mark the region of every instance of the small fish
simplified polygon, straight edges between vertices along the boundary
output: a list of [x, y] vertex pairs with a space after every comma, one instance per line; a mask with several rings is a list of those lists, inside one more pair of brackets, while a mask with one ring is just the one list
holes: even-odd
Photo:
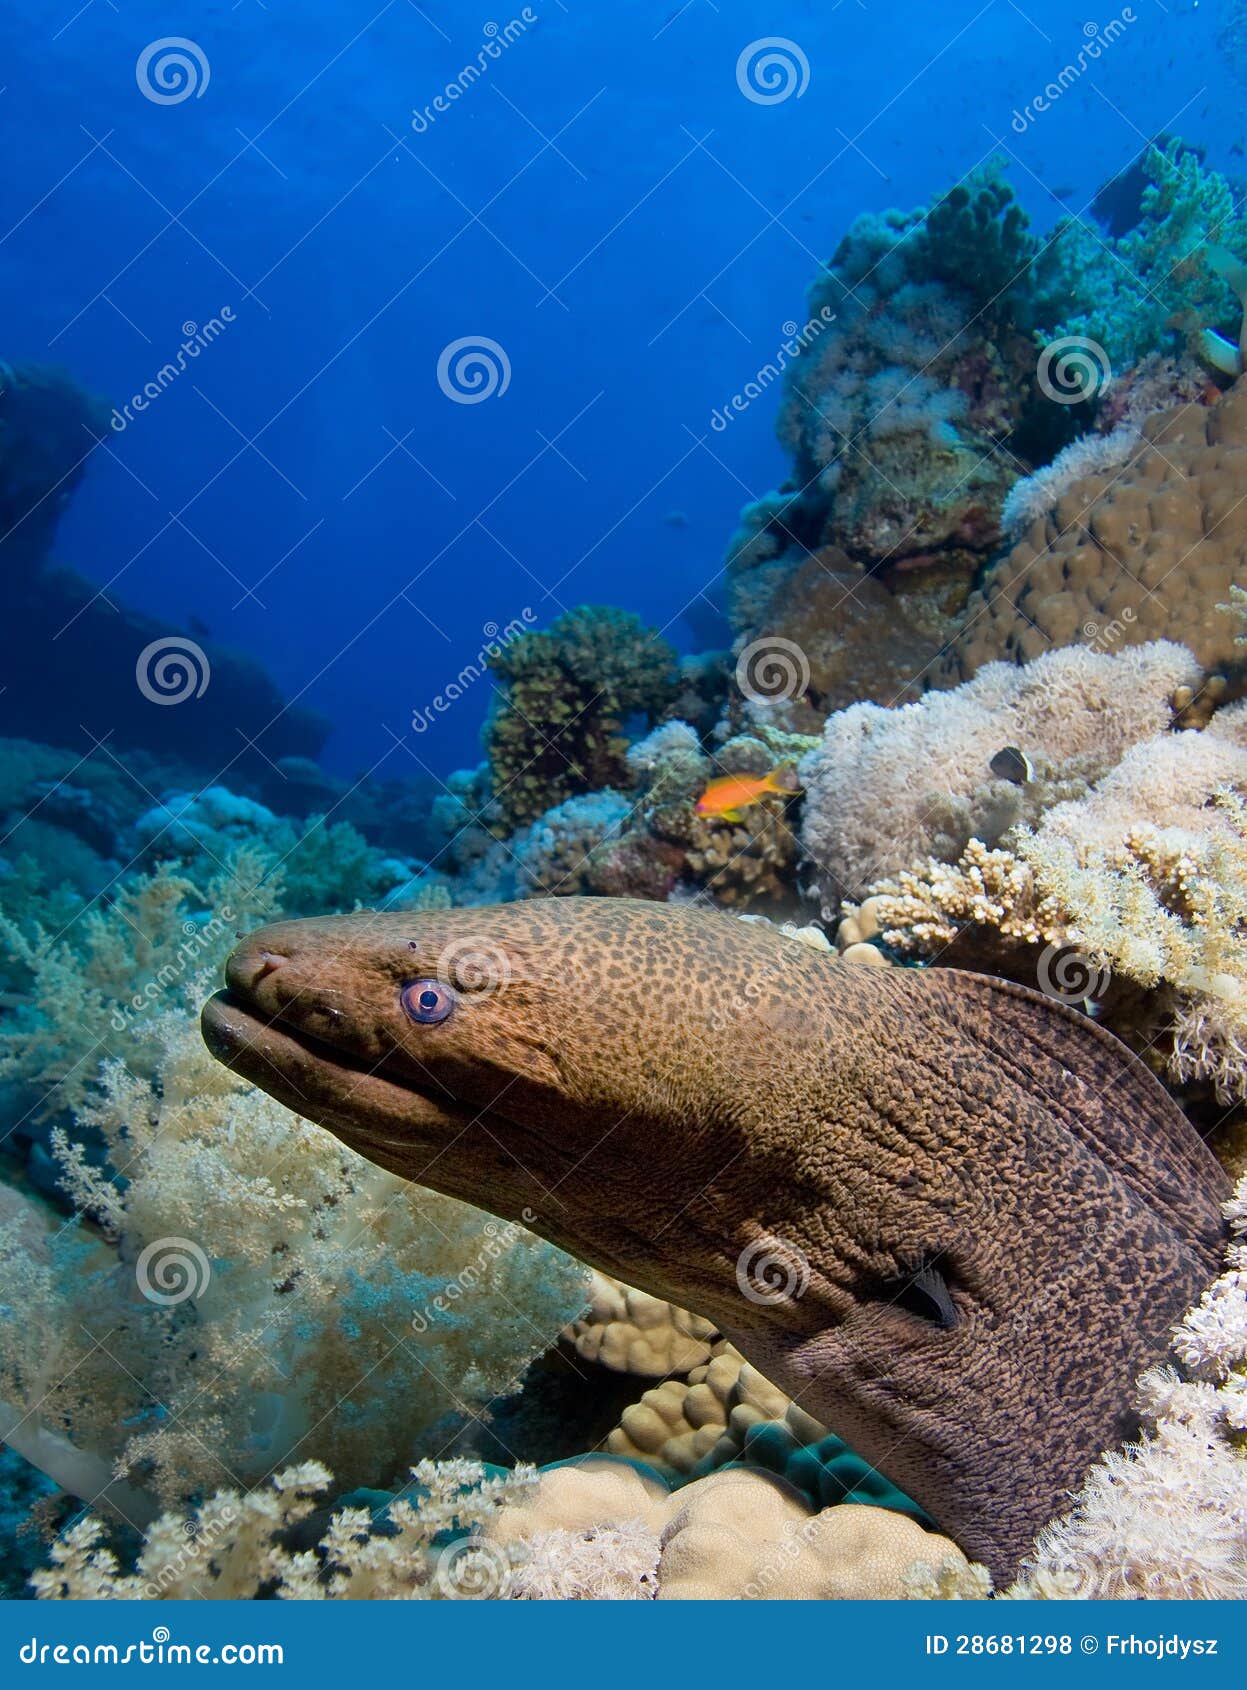
[[744, 810], [768, 795], [791, 796], [800, 789], [790, 766], [783, 765], [763, 776], [740, 774], [724, 776], [710, 782], [696, 803], [695, 810], [700, 815], [719, 818], [731, 822], [739, 821]]
[[1016, 785], [1023, 786], [1032, 781], [1034, 777], [1033, 767], [1023, 751], [1014, 746], [1007, 746], [998, 751], [990, 760], [989, 767], [991, 773]]

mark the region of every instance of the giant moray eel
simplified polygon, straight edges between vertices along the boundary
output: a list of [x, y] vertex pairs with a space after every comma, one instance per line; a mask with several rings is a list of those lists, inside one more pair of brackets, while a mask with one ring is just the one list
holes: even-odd
[[1116, 1040], [1085, 1018], [1027, 989], [952, 970], [881, 970], [836, 963], [773, 929], [715, 912], [627, 900], [566, 898], [483, 909], [356, 915], [278, 923], [247, 937], [227, 963], [228, 988], [204, 1008], [204, 1038], [221, 1061], [395, 1174], [528, 1224], [582, 1259], [713, 1319], [750, 1360], [919, 1502], [970, 1553], [1005, 1578], [1099, 1453], [1127, 1436], [1133, 1381], [1218, 1269], [1223, 1176], [1199, 1137], [1153, 1076]]

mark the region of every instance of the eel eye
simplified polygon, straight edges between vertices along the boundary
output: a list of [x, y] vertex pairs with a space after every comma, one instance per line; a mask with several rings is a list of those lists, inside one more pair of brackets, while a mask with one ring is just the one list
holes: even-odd
[[442, 1022], [453, 1012], [457, 999], [452, 989], [436, 979], [420, 979], [403, 986], [400, 996], [402, 1006], [409, 1019], [418, 1024], [429, 1025]]

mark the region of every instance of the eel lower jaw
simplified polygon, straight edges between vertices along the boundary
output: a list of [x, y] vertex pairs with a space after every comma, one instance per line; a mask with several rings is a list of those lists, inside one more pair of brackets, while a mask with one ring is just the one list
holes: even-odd
[[434, 1184], [429, 1172], [439, 1153], [478, 1116], [449, 1099], [436, 1101], [396, 1081], [378, 1067], [370, 1068], [332, 1046], [295, 1033], [279, 1021], [253, 1013], [235, 992], [220, 991], [207, 1001], [201, 1013], [201, 1032], [208, 1050], [225, 1067], [269, 1093], [292, 1111], [325, 1127], [360, 1154], [409, 1180]]

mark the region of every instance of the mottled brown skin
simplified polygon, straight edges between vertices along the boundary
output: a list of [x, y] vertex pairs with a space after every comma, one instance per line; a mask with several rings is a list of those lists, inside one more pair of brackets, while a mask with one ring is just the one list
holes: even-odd
[[[275, 924], [247, 938], [228, 963], [229, 989], [204, 1009], [204, 1037], [220, 1060], [394, 1173], [514, 1219], [530, 1209], [538, 1233], [624, 1280], [713, 1318], [756, 1365], [908, 1492], [971, 1554], [1005, 1578], [1099, 1453], [1126, 1436], [1133, 1381], [1217, 1271], [1224, 1181], [1214, 1160], [1159, 1084], [1121, 1045], [1086, 1019], [1024, 989], [953, 971], [876, 970], [837, 963], [772, 929], [714, 912], [624, 900], [567, 898], [486, 909], [359, 915]], [[770, 1305], [744, 1297], [737, 1278], [740, 1255], [778, 1240], [782, 1263], [808, 1263], [808, 1283]], [[439, 1025], [413, 1025], [399, 1004], [402, 985], [429, 976], [458, 987], [455, 1011]], [[491, 978], [476, 991], [468, 960], [474, 952]]]

